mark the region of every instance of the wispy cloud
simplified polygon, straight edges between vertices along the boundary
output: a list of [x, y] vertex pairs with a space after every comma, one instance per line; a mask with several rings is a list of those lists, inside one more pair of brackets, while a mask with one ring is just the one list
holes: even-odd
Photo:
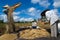
[[40, 17], [41, 10], [37, 9], [33, 7], [29, 8], [28, 9], [28, 15], [29, 15], [37, 17], [39, 16]]
[[35, 19], [31, 18], [20, 18], [19, 22], [20, 21], [29, 21], [27, 22], [32, 21]]
[[60, 7], [60, 0], [54, 0], [53, 6], [56, 8]]
[[20, 17], [21, 16], [17, 16], [20, 15], [21, 12], [19, 11], [17, 12], [13, 12], [13, 18], [15, 22], [19, 21]]
[[28, 11], [29, 15], [34, 16], [35, 16], [36, 12], [37, 12], [36, 8], [32, 7], [28, 9]]
[[0, 20], [4, 20], [2, 21], [7, 22], [7, 16], [5, 14], [1, 14], [0, 16]]
[[53, 6], [56, 8], [60, 7], [60, 1], [56, 2], [54, 2]]
[[13, 15], [18, 15], [22, 12], [19, 11], [17, 12], [13, 12]]
[[31, 2], [35, 4], [40, 2], [40, 0], [31, 0]]
[[19, 21], [20, 17], [18, 16], [13, 16], [13, 18], [15, 22]]
[[28, 12], [32, 12], [36, 10], [34, 7], [32, 7], [28, 9]]
[[[28, 15], [33, 16], [37, 18], [40, 18], [40, 15], [41, 11], [33, 7], [28, 8], [27, 10], [23, 10], [19, 12], [20, 11], [16, 12], [13, 12], [13, 17], [15, 22], [20, 21], [33, 21], [35, 19], [31, 17], [27, 18], [18, 16], [16, 15], [20, 15], [22, 13], [26, 13]], [[7, 16], [5, 14], [1, 14], [0, 16], [0, 20], [4, 20], [2, 21], [7, 22]], [[55, 13], [58, 13], [59, 15], [58, 9], [53, 9]]]
[[[20, 14], [20, 12], [13, 12], [13, 17], [14, 21], [18, 21], [20, 17], [21, 16], [16, 16]], [[7, 15], [3, 14], [0, 15], [0, 20], [4, 20], [2, 21], [7, 22]]]
[[31, 3], [36, 4], [38, 3], [39, 5], [46, 8], [49, 7], [50, 3], [49, 4], [48, 0], [31, 0]]
[[[15, 22], [22, 21], [33, 21], [35, 19], [31, 18], [24, 18], [16, 15], [20, 15], [20, 12], [13, 12], [13, 18]], [[0, 20], [4, 20], [2, 21], [7, 22], [7, 15], [3, 14], [0, 15]], [[22, 12], [22, 11], [21, 10], [21, 12]], [[24, 12], [24, 11], [23, 10], [23, 12]]]
[[34, 7], [29, 7], [31, 8], [28, 8], [24, 10], [23, 10], [20, 12], [30, 16], [38, 18], [40, 18], [40, 16], [41, 10], [38, 9]]

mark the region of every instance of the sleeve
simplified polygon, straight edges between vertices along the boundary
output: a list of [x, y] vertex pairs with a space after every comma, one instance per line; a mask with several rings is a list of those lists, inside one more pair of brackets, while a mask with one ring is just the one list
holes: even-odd
[[50, 20], [50, 15], [51, 17], [50, 12], [51, 11], [47, 11], [45, 14], [48, 21]]

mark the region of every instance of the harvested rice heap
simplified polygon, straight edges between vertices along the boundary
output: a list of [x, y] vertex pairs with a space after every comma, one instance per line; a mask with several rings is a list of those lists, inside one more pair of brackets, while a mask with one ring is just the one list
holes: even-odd
[[17, 38], [16, 34], [5, 34], [1, 36], [0, 35], [0, 40], [13, 40]]
[[[44, 29], [25, 29], [27, 30], [20, 31], [20, 38], [25, 39], [31, 39], [44, 37], [50, 37], [50, 34]], [[13, 40], [17, 38], [17, 34], [5, 34], [1, 36], [0, 35], [0, 40]]]
[[20, 32], [20, 38], [29, 39], [31, 39], [43, 37], [50, 37], [50, 34], [44, 29], [26, 29], [28, 30], [24, 30]]

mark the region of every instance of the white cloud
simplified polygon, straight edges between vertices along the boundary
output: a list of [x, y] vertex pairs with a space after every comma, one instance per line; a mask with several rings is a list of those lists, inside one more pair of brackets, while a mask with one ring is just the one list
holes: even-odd
[[24, 21], [24, 18], [20, 18], [19, 21]]
[[47, 8], [50, 4], [48, 1], [49, 0], [42, 0], [44, 1], [40, 1], [39, 4], [42, 6]]
[[33, 7], [32, 7], [27, 10], [27, 11], [29, 15], [34, 16], [35, 16], [35, 13], [34, 13], [36, 9]]
[[35, 19], [31, 18], [20, 18], [19, 22], [20, 21], [33, 21]]
[[[21, 17], [17, 16], [18, 14], [19, 16], [20, 12], [13, 12], [13, 18], [15, 22], [19, 21], [19, 18]], [[2, 21], [7, 22], [7, 15], [3, 14], [0, 15], [0, 20], [4, 20]]]
[[54, 0], [52, 1], [56, 2], [60, 1], [60, 0]]
[[59, 8], [60, 6], [60, 0], [52, 0], [55, 2], [53, 4], [54, 8]]
[[20, 15], [21, 12], [19, 11], [17, 12], [13, 12], [13, 18], [15, 22], [19, 21], [20, 16], [17, 15]]
[[33, 7], [32, 7], [30, 8], [29, 8], [28, 12], [34, 12], [32, 11], [37, 10]]
[[53, 3], [53, 6], [56, 8], [60, 7], [60, 1], [57, 1]]
[[13, 16], [13, 18], [15, 22], [19, 21], [20, 17], [18, 16]]
[[[7, 22], [7, 15], [3, 14], [0, 15], [0, 20], [4, 20], [2, 21]], [[13, 16], [15, 22], [16, 20], [17, 22], [18, 16]]]
[[[29, 21], [27, 22], [32, 21], [35, 19], [31, 18], [21, 18], [18, 16], [13, 16], [15, 22], [22, 21]], [[2, 21], [7, 22], [7, 16], [2, 14], [1, 16], [0, 14], [0, 20], [4, 20]]]
[[38, 14], [39, 16], [41, 11], [33, 7], [30, 8], [26, 11], [28, 11], [28, 15], [35, 16], [36, 18]]
[[18, 16], [14, 16], [14, 19], [20, 18]]
[[31, 18], [27, 18], [30, 20], [28, 21], [33, 21], [35, 19]]
[[40, 6], [48, 8], [47, 7], [51, 4], [47, 1], [49, 0], [31, 0], [31, 3], [36, 4], [37, 2]]
[[[22, 10], [17, 12], [13, 12], [13, 18], [15, 22], [20, 21], [33, 21], [33, 18], [36, 18], [34, 17], [39, 18], [40, 16], [41, 11], [40, 10], [33, 7], [30, 8], [26, 9], [27, 10]], [[23, 17], [25, 18], [20, 18], [20, 16], [18, 16], [22, 13], [26, 13], [24, 14], [31, 16], [31, 18], [29, 18], [27, 17], [28, 18]], [[2, 14], [3, 16], [2, 17], [4, 18], [0, 18], [6, 22], [7, 20], [7, 16], [6, 16]]]
[[31, 2], [35, 4], [38, 3], [39, 3], [40, 0], [31, 0]]
[[0, 20], [4, 20], [2, 21], [7, 22], [7, 16], [5, 14], [1, 14], [0, 16]]
[[22, 12], [19, 11], [17, 12], [13, 12], [13, 15], [18, 15]]
[[0, 14], [0, 20], [3, 20], [2, 16]]

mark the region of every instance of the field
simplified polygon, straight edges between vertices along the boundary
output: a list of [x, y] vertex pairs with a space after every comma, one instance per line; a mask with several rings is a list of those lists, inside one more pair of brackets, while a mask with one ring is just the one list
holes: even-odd
[[[24, 39], [33, 39], [37, 38], [41, 37], [39, 38], [44, 37], [49, 37], [51, 35], [44, 29], [27, 29], [19, 32], [20, 34], [19, 35], [20, 37], [18, 38]], [[18, 33], [13, 33], [9, 34], [5, 34], [1, 36], [0, 35], [0, 40], [13, 40], [17, 38], [18, 37], [17, 34]]]
[[[50, 29], [50, 27], [49, 23], [45, 22], [38, 21], [37, 23], [37, 27], [38, 26], [45, 29]], [[31, 27], [32, 26], [32, 22], [29, 22], [25, 23], [15, 23], [16, 27]]]
[[[20, 38], [27, 39], [33, 39], [37, 38], [41, 37], [39, 38], [44, 37], [50, 37], [50, 33], [45, 29], [50, 29], [49, 23], [45, 23], [45, 22], [38, 21], [37, 24], [37, 26], [41, 27], [38, 29], [28, 29], [20, 31], [20, 35], [19, 33], [20, 37]], [[17, 38], [17, 33], [13, 34], [15, 33], [9, 34], [4, 34], [5, 30], [7, 29], [5, 28], [7, 24], [6, 23], [2, 23], [0, 24], [0, 28], [2, 31], [2, 36], [0, 36], [0, 40], [6, 40], [4, 39], [9, 40], [7, 39], [12, 40], [13, 40]], [[28, 22], [24, 23], [15, 23], [16, 29], [17, 30], [21, 28], [25, 28], [32, 27], [32, 22]], [[4, 29], [4, 30], [3, 31], [3, 29]], [[11, 35], [12, 35], [12, 36], [11, 37]]]
[[[17, 31], [19, 28], [25, 28], [32, 27], [32, 22], [27, 22], [23, 23], [25, 22], [21, 22], [19, 23], [15, 23], [15, 27]], [[41, 27], [39, 28], [50, 29], [50, 27], [49, 23], [45, 23], [45, 22], [38, 21], [37, 24], [37, 26]], [[7, 23], [0, 23], [0, 30], [3, 34], [6, 29]], [[2, 30], [4, 31], [1, 31]]]

